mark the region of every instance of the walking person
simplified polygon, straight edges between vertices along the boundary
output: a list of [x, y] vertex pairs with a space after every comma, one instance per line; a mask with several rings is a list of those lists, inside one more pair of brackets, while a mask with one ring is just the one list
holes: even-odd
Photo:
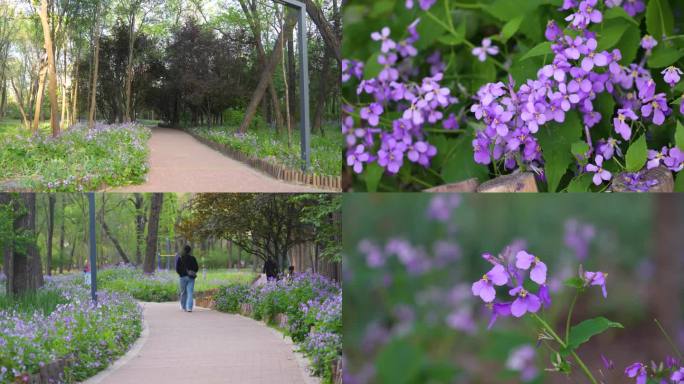
[[179, 257], [176, 261], [176, 271], [180, 278], [180, 301], [182, 310], [188, 312], [192, 312], [193, 308], [193, 295], [195, 279], [196, 279], [199, 268], [196, 258], [191, 255], [191, 248], [189, 245], [185, 245]]

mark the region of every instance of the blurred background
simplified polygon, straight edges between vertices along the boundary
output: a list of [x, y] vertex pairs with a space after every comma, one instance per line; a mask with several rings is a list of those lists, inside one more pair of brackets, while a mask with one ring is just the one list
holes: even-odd
[[655, 324], [654, 317], [659, 320], [681, 350], [684, 346], [683, 296], [684, 222], [684, 195], [565, 195], [561, 196], [473, 195], [347, 194], [343, 201], [344, 299], [343, 316], [347, 383], [584, 383], [586, 379], [578, 375], [567, 376], [544, 370], [551, 367], [547, 350], [537, 347], [536, 325], [529, 319], [500, 319], [487, 331], [491, 311], [472, 295], [470, 286], [492, 267], [480, 256], [486, 252], [496, 255], [509, 246], [513, 249], [525, 248], [548, 264], [548, 280], [553, 303], [544, 315], [557, 330], [562, 328], [573, 293], [562, 281], [577, 275], [580, 264], [586, 270], [607, 272], [608, 298], [603, 298], [599, 288], [590, 289], [578, 301], [573, 317], [573, 324], [592, 317], [603, 316], [623, 324], [625, 329], [611, 329], [582, 346], [578, 352], [597, 378], [607, 383], [631, 382], [624, 375], [625, 367], [635, 361], [662, 361], [676, 353]]

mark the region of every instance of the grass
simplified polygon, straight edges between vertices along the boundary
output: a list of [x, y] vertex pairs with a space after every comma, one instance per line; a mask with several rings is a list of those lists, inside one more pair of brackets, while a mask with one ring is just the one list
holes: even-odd
[[[295, 169], [301, 169], [303, 164], [301, 159], [299, 126], [293, 128], [292, 141], [288, 147], [287, 132], [276, 133], [273, 129], [267, 127], [251, 128], [243, 135], [237, 134], [238, 126], [222, 126], [209, 129], [205, 127], [193, 127], [191, 131], [209, 140], [226, 145], [245, 154], [266, 160]], [[325, 135], [318, 133], [311, 135], [311, 169], [314, 174], [339, 176], [342, 168], [342, 158], [340, 150], [342, 146], [342, 137], [339, 133], [339, 127], [329, 125], [324, 128]]]
[[40, 290], [36, 292], [28, 293], [18, 297], [10, 297], [0, 293], [0, 311], [14, 311], [27, 314], [31, 314], [35, 312], [41, 312], [45, 315], [52, 313], [58, 305], [66, 303], [67, 301], [60, 293], [54, 290]]
[[[0, 119], [0, 138], [5, 136], [26, 135], [27, 131], [19, 119]], [[50, 122], [43, 122], [39, 124], [39, 130], [41, 133], [48, 134], [50, 133]]]
[[[116, 292], [126, 293], [141, 301], [162, 302], [174, 301], [178, 299], [179, 288], [178, 277], [174, 271], [160, 271], [150, 276], [144, 275], [141, 270], [130, 267], [117, 267], [103, 270], [98, 273], [98, 288]], [[257, 275], [251, 272], [235, 270], [210, 270], [205, 273], [200, 271], [195, 283], [195, 292], [199, 293], [215, 289], [230, 284], [250, 284]]]

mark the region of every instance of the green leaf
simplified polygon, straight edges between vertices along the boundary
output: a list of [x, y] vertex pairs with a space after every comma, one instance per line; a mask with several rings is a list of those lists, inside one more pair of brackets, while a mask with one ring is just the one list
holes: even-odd
[[577, 277], [573, 277], [564, 281], [564, 285], [570, 287], [574, 288], [579, 289], [583, 288], [584, 284], [584, 282], [581, 278]]
[[626, 166], [627, 170], [631, 172], [635, 172], [639, 171], [643, 167], [647, 160], [648, 149], [647, 148], [646, 138], [644, 134], [642, 136], [631, 144], [628, 149], [626, 155]]
[[378, 62], [379, 53], [376, 52], [367, 60], [364, 66], [364, 79], [371, 79], [376, 77], [382, 70], [383, 66], [380, 64]]
[[568, 170], [568, 166], [574, 161], [571, 151], [571, 144], [579, 140], [582, 134], [582, 126], [578, 113], [573, 111], [566, 114], [566, 119], [564, 123], [551, 123], [541, 128], [537, 135], [540, 145], [542, 149], [545, 162], [545, 170], [549, 192], [556, 192], [562, 178]]
[[679, 173], [676, 178], [675, 182], [674, 191], [677, 192], [684, 192], [684, 170], [683, 172], [679, 172]]
[[462, 44], [465, 40], [465, 36], [463, 35], [458, 34], [454, 35], [454, 34], [449, 32], [449, 33], [439, 37], [437, 40], [441, 43], [451, 46], [456, 46]]
[[501, 21], [507, 22], [513, 19], [531, 12], [539, 6], [543, 2], [540, 0], [528, 0], [522, 1], [500, 0], [496, 0], [493, 2], [483, 7], [485, 11]]
[[627, 65], [635, 60], [640, 44], [641, 37], [639, 28], [632, 26], [630, 26], [625, 32], [620, 41], [616, 46], [616, 48], [620, 49], [622, 55], [622, 59], [620, 60], [620, 64]]
[[578, 157], [584, 157], [584, 156], [589, 150], [590, 149], [588, 144], [584, 141], [578, 141], [573, 143], [572, 142], [571, 150], [572, 154]]
[[662, 40], [663, 36], [671, 36], [674, 26], [674, 20], [673, 13], [668, 0], [649, 0], [646, 11], [646, 23], [647, 31], [655, 38], [660, 41]]
[[521, 61], [534, 57], [546, 55], [552, 53], [551, 48], [551, 42], [542, 42], [537, 45], [528, 51], [520, 60]]
[[677, 121], [675, 135], [675, 144], [680, 150], [684, 151], [684, 126], [678, 119]]
[[605, 11], [603, 16], [604, 20], [622, 19], [627, 21], [635, 25], [635, 26], [639, 26], [638, 22], [625, 11], [623, 7], [614, 7]]
[[376, 163], [372, 163], [367, 166], [365, 171], [364, 176], [366, 182], [367, 192], [376, 192], [380, 181], [385, 170]]
[[413, 383], [418, 379], [423, 363], [423, 356], [420, 350], [403, 340], [395, 340], [386, 345], [378, 355], [376, 361], [377, 374], [380, 382], [398, 384]]
[[[598, 45], [597, 50], [600, 51], [608, 50], [614, 47], [620, 41], [623, 36], [625, 32], [631, 25], [620, 20], [617, 20], [612, 22], [606, 22], [599, 36], [598, 41]], [[615, 9], [620, 7], [616, 7]]]
[[623, 326], [619, 323], [611, 321], [603, 317], [599, 317], [586, 320], [575, 326], [571, 327], [568, 342], [567, 349], [575, 349], [590, 340], [591, 337], [602, 333], [611, 328], [623, 328]]
[[592, 182], [592, 175], [588, 173], [585, 173], [581, 175], [572, 179], [567, 188], [567, 192], [571, 193], [575, 193], [588, 192], [590, 186]]
[[663, 45], [658, 45], [653, 51], [651, 56], [648, 60], [648, 66], [651, 68], [662, 68], [667, 67], [673, 64], [683, 56], [684, 56], [684, 52], [671, 48], [667, 47]]
[[470, 178], [476, 178], [481, 181], [486, 179], [488, 175], [488, 169], [483, 165], [475, 163], [473, 156], [473, 151], [471, 141], [465, 135], [455, 140], [449, 140], [447, 145], [443, 151], [438, 146], [438, 154], [441, 150], [444, 156], [443, 165], [441, 172], [442, 177], [446, 183], [458, 182], [466, 180]]
[[519, 29], [523, 20], [524, 16], [521, 15], [507, 22], [503, 27], [501, 31], [502, 39], [503, 42], [507, 42], [510, 38], [514, 36]]

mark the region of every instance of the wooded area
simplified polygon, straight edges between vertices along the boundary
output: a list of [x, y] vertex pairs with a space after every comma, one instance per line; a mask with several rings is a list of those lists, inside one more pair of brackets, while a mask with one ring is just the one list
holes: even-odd
[[[96, 234], [98, 266], [129, 264], [140, 266], [147, 275], [173, 266], [173, 257], [185, 243], [192, 245], [203, 269], [251, 268], [260, 271], [266, 259], [277, 261], [281, 272], [294, 263], [318, 273], [319, 267], [334, 277], [339, 275], [341, 241], [340, 196], [329, 194], [207, 194], [189, 195], [136, 193], [132, 194], [96, 194], [97, 229]], [[2, 270], [7, 277], [7, 291], [16, 294], [43, 286], [43, 277], [83, 270], [88, 260], [88, 203], [86, 194], [0, 194], [0, 248], [3, 252]], [[309, 256], [309, 260], [303, 261], [303, 256]]]
[[[77, 121], [88, 121], [91, 128], [96, 120], [121, 123], [143, 119], [163, 121], [174, 126], [221, 125], [229, 111], [247, 111], [240, 116], [242, 133], [255, 123], [290, 133], [298, 118], [298, 84], [293, 12], [286, 7], [270, 0], [174, 0], [170, 1], [152, 0], [46, 0], [34, 1], [0, 0], [0, 119], [7, 117], [21, 119], [24, 128], [35, 133], [41, 121], [49, 119], [53, 137]], [[313, 104], [313, 129], [318, 131], [326, 121], [336, 121], [339, 114], [339, 74], [341, 26], [339, 1], [307, 0], [309, 51], [309, 63]]]

